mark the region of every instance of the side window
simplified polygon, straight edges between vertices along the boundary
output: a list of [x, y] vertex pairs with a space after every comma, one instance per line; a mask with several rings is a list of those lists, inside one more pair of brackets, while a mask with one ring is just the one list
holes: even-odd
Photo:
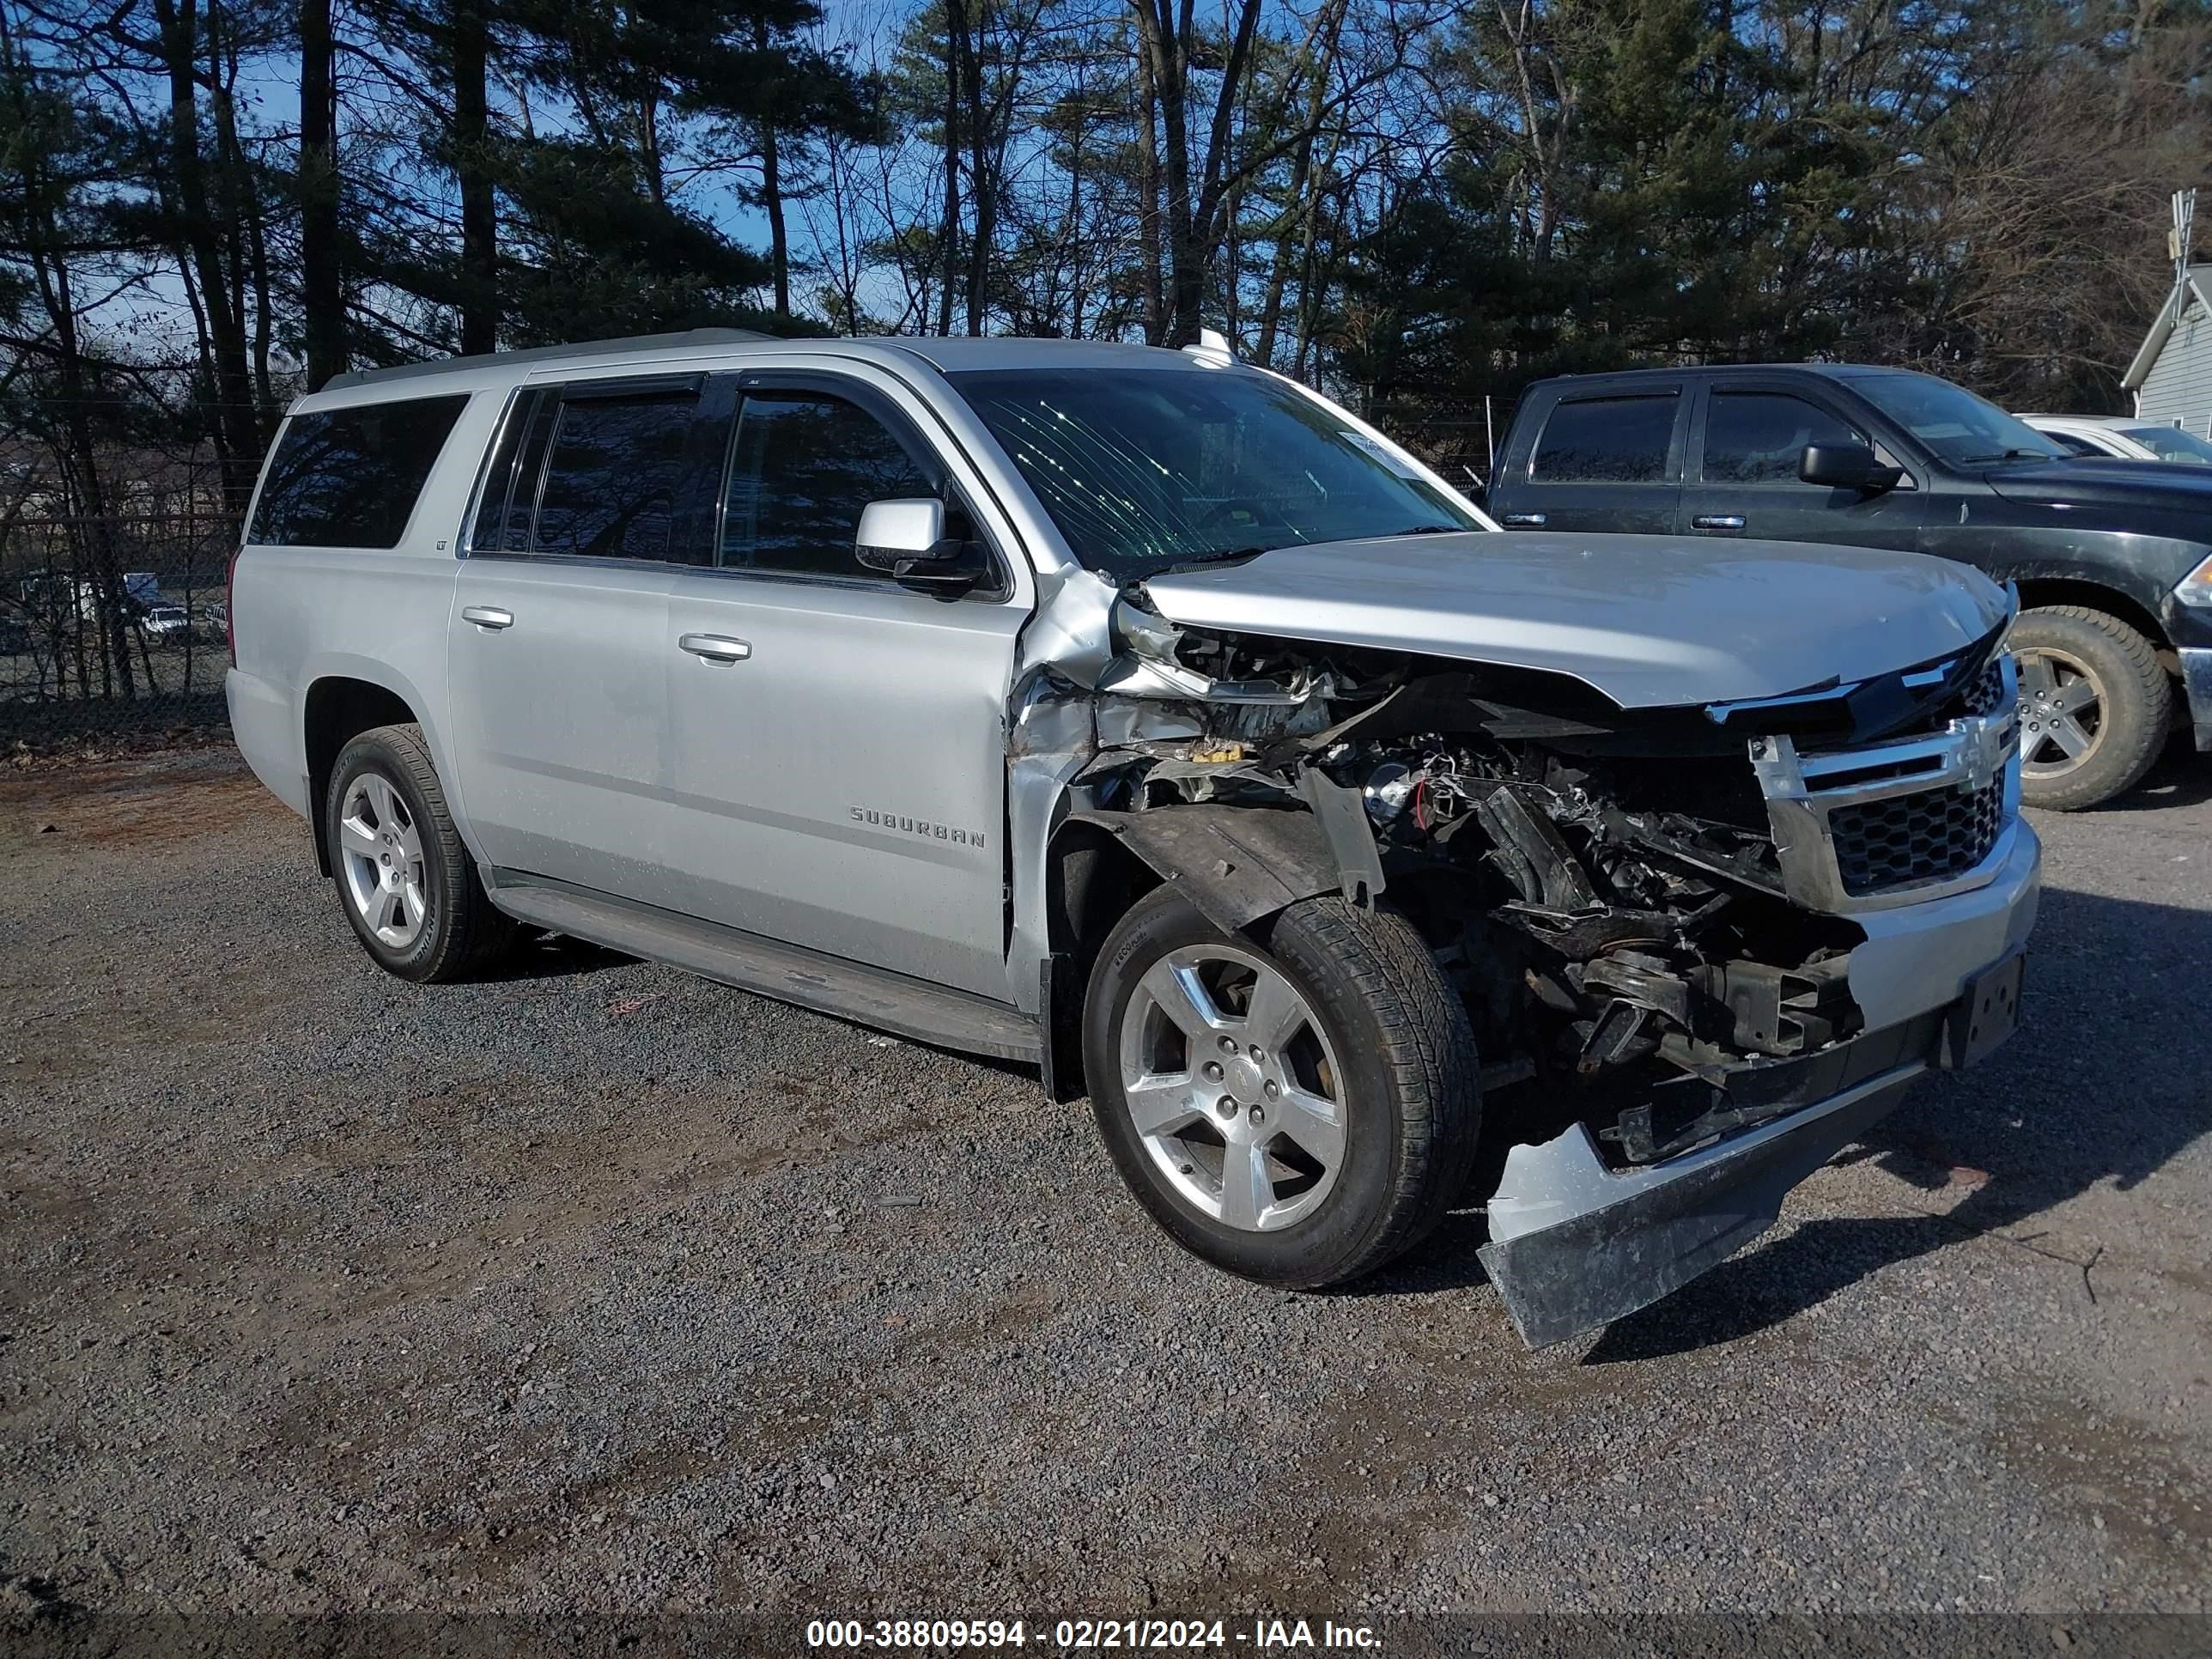
[[560, 406], [557, 388], [538, 388], [521, 391], [507, 419], [498, 447], [486, 470], [471, 543], [472, 552], [525, 553], [529, 550], [531, 529], [546, 441]]
[[677, 500], [698, 399], [696, 390], [580, 398], [573, 388], [562, 395], [550, 424], [529, 550], [540, 555], [663, 561], [681, 556], [676, 530]]
[[267, 469], [247, 540], [258, 544], [387, 549], [398, 546], [428, 475], [468, 399], [464, 394], [380, 403], [293, 415], [287, 422]]
[[2109, 458], [2110, 453], [2087, 438], [2069, 432], [2045, 430], [2043, 435], [2055, 442], [2071, 455], [2094, 458]]
[[876, 500], [942, 495], [945, 486], [935, 466], [919, 463], [894, 433], [858, 405], [827, 392], [795, 390], [748, 392], [742, 401], [729, 475], [720, 562], [724, 566], [811, 575], [889, 580], [857, 562], [854, 539], [862, 510]]
[[1592, 398], [1562, 402], [1553, 411], [1539, 439], [1528, 476], [1535, 482], [1659, 483], [1667, 480], [1667, 464], [1679, 398], [1672, 392], [1661, 395]]
[[1702, 477], [1706, 483], [1796, 483], [1802, 450], [1810, 444], [1868, 443], [1867, 437], [1835, 416], [1802, 398], [1778, 392], [1716, 391], [1711, 400], [1706, 420]]

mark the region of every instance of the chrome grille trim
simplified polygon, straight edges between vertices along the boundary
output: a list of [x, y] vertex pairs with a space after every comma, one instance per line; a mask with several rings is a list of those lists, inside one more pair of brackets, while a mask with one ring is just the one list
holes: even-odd
[[[1785, 889], [1795, 902], [1823, 913], [1848, 914], [1913, 903], [1986, 885], [2003, 865], [2016, 839], [2019, 808], [2019, 753], [2015, 676], [2011, 657], [2004, 653], [1962, 688], [1959, 705], [1976, 711], [1951, 719], [1938, 732], [1851, 749], [1802, 755], [1787, 735], [1753, 739], [1748, 752], [1765, 801]], [[1869, 836], [1912, 842], [1908, 856], [1892, 856], [1893, 848], [1869, 848]]]

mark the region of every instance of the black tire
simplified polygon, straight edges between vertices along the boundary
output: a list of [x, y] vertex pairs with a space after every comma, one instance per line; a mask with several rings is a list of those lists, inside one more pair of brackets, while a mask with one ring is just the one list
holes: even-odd
[[[390, 974], [416, 983], [449, 982], [477, 976], [493, 964], [516, 941], [517, 925], [490, 902], [473, 860], [454, 827], [433, 761], [418, 725], [406, 723], [371, 729], [350, 739], [336, 759], [325, 802], [325, 831], [339, 905], [369, 956]], [[404, 809], [397, 822], [414, 830], [421, 855], [419, 930], [401, 945], [380, 937], [354, 896], [343, 817], [356, 783], [374, 777], [389, 784]]]
[[[1310, 1289], [1341, 1284], [1377, 1270], [1419, 1240], [1462, 1194], [1473, 1161], [1480, 1120], [1480, 1065], [1468, 1017], [1413, 925], [1389, 909], [1365, 910], [1338, 896], [1306, 899], [1277, 917], [1265, 945], [1219, 933], [1176, 889], [1162, 886], [1139, 902], [1115, 927], [1093, 965], [1084, 1012], [1085, 1063], [1102, 1137], [1121, 1176], [1154, 1219], [1182, 1247], [1227, 1271], [1276, 1285]], [[1345, 1073], [1336, 1093], [1345, 1121], [1343, 1161], [1316, 1209], [1275, 1231], [1233, 1229], [1189, 1201], [1150, 1154], [1123, 1097], [1122, 1034], [1143, 975], [1172, 950], [1225, 944], [1260, 959], [1288, 979], [1313, 1014]]]
[[2172, 687], [2151, 642], [2130, 625], [2108, 614], [2082, 606], [2050, 606], [2023, 611], [2012, 629], [2010, 644], [2023, 671], [2038, 657], [2091, 683], [2096, 700], [2091, 745], [2085, 752], [2062, 762], [2057, 744], [2048, 738], [2048, 710], [2039, 708], [2024, 672], [2021, 702], [2023, 801], [2054, 811], [2092, 807], [2134, 787], [2154, 765], [2169, 733]]

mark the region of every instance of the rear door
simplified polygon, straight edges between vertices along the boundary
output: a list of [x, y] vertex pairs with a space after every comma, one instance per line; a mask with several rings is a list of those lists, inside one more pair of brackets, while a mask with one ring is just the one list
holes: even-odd
[[659, 374], [527, 386], [517, 394], [481, 489], [467, 557], [462, 562], [449, 637], [453, 739], [463, 810], [481, 854], [493, 864], [651, 902], [667, 903], [657, 802], [668, 777], [664, 663], [669, 592], [679, 570], [706, 555], [714, 470], [699, 410], [704, 376]]
[[1676, 528], [1685, 417], [1688, 403], [1680, 383], [1644, 381], [1614, 388], [1568, 389], [1545, 415], [1524, 448], [1509, 452], [1501, 468], [1501, 489], [1492, 492], [1492, 512], [1506, 529], [1668, 533]]
[[1824, 543], [1913, 550], [1929, 498], [1910, 475], [1898, 489], [1873, 494], [1806, 484], [1798, 477], [1802, 452], [1809, 444], [1868, 444], [1893, 465], [1897, 461], [1842, 404], [1801, 382], [1732, 375], [1715, 378], [1701, 392], [1682, 506], [1682, 528], [1695, 535]]
[[719, 378], [714, 397], [732, 411], [713, 566], [676, 576], [659, 658], [670, 723], [669, 874], [689, 915], [1006, 1001], [1006, 720], [1017, 635], [1029, 611], [1002, 556], [995, 587], [951, 599], [912, 589], [858, 563], [854, 538], [870, 501], [936, 496], [975, 534], [980, 483], [932, 432], [932, 418], [912, 392], [880, 372], [858, 366], [848, 371], [753, 372]]

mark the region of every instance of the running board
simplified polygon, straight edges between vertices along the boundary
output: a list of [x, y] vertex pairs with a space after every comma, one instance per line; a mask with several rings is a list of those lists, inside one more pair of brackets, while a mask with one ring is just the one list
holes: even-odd
[[1007, 1005], [674, 913], [510, 870], [485, 870], [486, 889], [499, 908], [520, 921], [622, 952], [683, 969], [726, 985], [945, 1048], [1035, 1065], [1042, 1058], [1036, 1023]]

